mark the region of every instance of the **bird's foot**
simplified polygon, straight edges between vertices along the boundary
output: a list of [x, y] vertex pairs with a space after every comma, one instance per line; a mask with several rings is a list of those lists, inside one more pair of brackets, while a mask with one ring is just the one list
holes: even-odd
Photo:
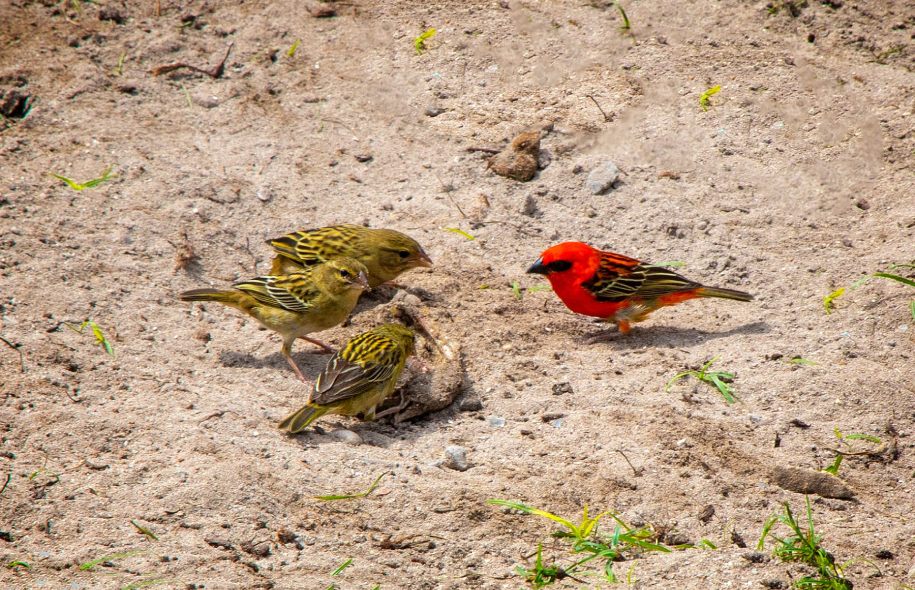
[[297, 376], [302, 382], [307, 384], [308, 382], [301, 370], [292, 358], [292, 356], [284, 355], [290, 366], [293, 369]]
[[303, 339], [321, 348], [323, 350], [317, 352], [320, 354], [331, 354], [336, 352], [336, 349], [335, 349], [326, 343], [320, 340], [306, 336], [300, 336], [299, 338]]

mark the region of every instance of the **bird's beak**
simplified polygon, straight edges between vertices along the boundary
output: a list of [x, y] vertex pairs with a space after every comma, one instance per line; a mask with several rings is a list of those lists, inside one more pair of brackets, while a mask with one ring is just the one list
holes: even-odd
[[433, 267], [433, 263], [431, 259], [424, 251], [420, 250], [416, 258], [417, 266], [426, 267]]
[[356, 277], [355, 282], [359, 285], [365, 290], [369, 290], [370, 287], [367, 276], [364, 272], [360, 272]]
[[549, 268], [543, 264], [542, 258], [538, 258], [537, 261], [525, 272], [535, 274], [548, 275], [550, 272]]

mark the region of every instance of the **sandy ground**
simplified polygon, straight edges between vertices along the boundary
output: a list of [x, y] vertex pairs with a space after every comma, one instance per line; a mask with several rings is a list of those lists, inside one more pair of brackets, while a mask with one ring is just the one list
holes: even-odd
[[[486, 505], [488, 498], [516, 499], [568, 517], [609, 509], [633, 525], [651, 527], [665, 543], [712, 541], [719, 549], [629, 554], [614, 569], [634, 588], [785, 588], [809, 568], [753, 555], [764, 521], [786, 502], [801, 511], [805, 496], [778, 485], [777, 468], [824, 469], [835, 458], [836, 430], [881, 437], [874, 455], [847, 456], [839, 473], [854, 500], [810, 496], [817, 529], [858, 590], [915, 587], [915, 335], [909, 287], [880, 278], [848, 291], [827, 316], [822, 296], [863, 276], [915, 258], [914, 5], [901, 0], [808, 2], [626, 2], [632, 32], [620, 31], [620, 14], [607, 1], [341, 2], [334, 18], [316, 18], [301, 1], [77, 3], [7, 0], [0, 4], [0, 92], [10, 106], [0, 134], [0, 334], [24, 355], [0, 342], [1, 449], [0, 558], [31, 565], [0, 568], [1, 588], [365, 589], [518, 588], [526, 585], [514, 570], [543, 542], [545, 559], [567, 565], [573, 560], [548, 521]], [[321, 431], [288, 438], [274, 425], [307, 396], [278, 352], [279, 340], [232, 310], [177, 302], [177, 292], [266, 273], [271, 255], [263, 239], [339, 221], [399, 229], [420, 240], [437, 265], [400, 277], [448, 336], [462, 346], [465, 373], [459, 397], [447, 409], [398, 424], [326, 418]], [[680, 272], [701, 282], [751, 291], [756, 302], [696, 301], [660, 311], [625, 338], [586, 343], [602, 327], [571, 313], [525, 269], [551, 244], [572, 238], [651, 261], [681, 261]], [[499, 148], [526, 129], [542, 129], [542, 169], [530, 183], [495, 176], [478, 148]], [[695, 379], [664, 388], [673, 374], [717, 356], [716, 368], [734, 373], [735, 405]], [[585, 185], [590, 169], [608, 159], [623, 171], [611, 192], [594, 196]], [[321, 334], [335, 344], [376, 323], [375, 301], [362, 306], [350, 324]], [[153, 76], [153, 68], [182, 61], [206, 69], [218, 64], [233, 45], [220, 78], [185, 69]], [[92, 338], [65, 328], [88, 319], [97, 323], [114, 347], [112, 358]], [[110, 166], [115, 177], [93, 188], [75, 192], [49, 173], [90, 180]], [[364, 499], [322, 503], [313, 496], [360, 491], [387, 471], [378, 488]], [[305, 372], [314, 376], [328, 359], [300, 344], [295, 355]], [[463, 446], [469, 467], [461, 472], [445, 464], [447, 446]], [[438, 31], [419, 55], [412, 39], [431, 26]], [[557, 587], [607, 587], [585, 572], [585, 584], [566, 578]], [[722, 87], [703, 112], [698, 96], [716, 84]], [[79, 565], [113, 554], [91, 570]], [[876, 448], [854, 440], [845, 450]]]

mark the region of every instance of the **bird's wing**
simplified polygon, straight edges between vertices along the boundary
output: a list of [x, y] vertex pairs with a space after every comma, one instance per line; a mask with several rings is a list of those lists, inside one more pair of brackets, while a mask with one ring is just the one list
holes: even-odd
[[296, 231], [268, 242], [276, 251], [280, 255], [298, 262], [303, 265], [308, 266], [324, 262], [328, 257], [328, 253], [339, 253], [352, 238], [360, 227], [348, 224]]
[[352, 339], [334, 356], [316, 380], [311, 402], [321, 405], [325, 405], [350, 399], [370, 391], [396, 377], [397, 367], [403, 365], [404, 353], [396, 343], [389, 339], [371, 332], [367, 332]]
[[234, 284], [235, 288], [248, 294], [264, 305], [298, 313], [306, 312], [313, 306], [313, 302], [320, 292], [312, 279], [311, 269], [303, 269], [303, 272], [289, 275], [258, 277]]
[[600, 301], [618, 302], [632, 297], [644, 299], [653, 299], [670, 293], [679, 292], [702, 286], [668, 269], [643, 263], [637, 260], [617, 254], [604, 252], [600, 258], [599, 266], [592, 278], [581, 285], [587, 289]]

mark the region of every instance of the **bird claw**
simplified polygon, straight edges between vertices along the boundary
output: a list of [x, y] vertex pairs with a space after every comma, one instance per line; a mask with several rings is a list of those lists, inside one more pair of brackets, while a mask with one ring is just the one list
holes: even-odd
[[318, 339], [313, 338], [306, 336], [300, 336], [300, 338], [314, 344], [323, 350], [318, 351], [314, 351], [318, 354], [332, 354], [336, 352], [336, 349], [335, 349], [326, 343]]

